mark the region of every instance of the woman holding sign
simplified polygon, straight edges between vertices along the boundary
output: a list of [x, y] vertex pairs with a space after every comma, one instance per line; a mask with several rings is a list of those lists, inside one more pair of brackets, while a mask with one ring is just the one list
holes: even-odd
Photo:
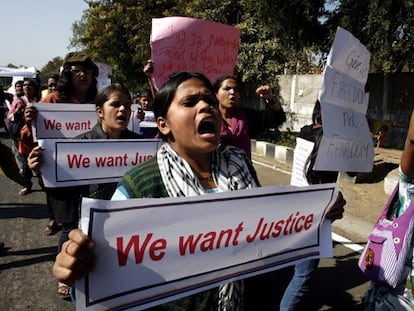
[[[315, 103], [312, 114], [312, 124], [303, 126], [300, 131], [298, 137], [313, 143], [313, 148], [304, 165], [303, 175], [308, 185], [312, 184], [335, 183], [336, 184], [339, 172], [335, 171], [323, 171], [315, 170], [314, 167], [323, 133], [322, 123], [321, 106], [318, 99]], [[305, 297], [311, 292], [311, 282], [320, 260], [318, 259], [311, 259], [309, 260], [305, 260], [295, 265], [294, 273], [292, 278], [285, 291], [280, 304], [280, 310], [292, 311], [301, 309]], [[297, 186], [296, 184], [292, 183], [290, 184]]]
[[[93, 102], [97, 93], [97, 77], [99, 72], [98, 68], [88, 55], [82, 52], [70, 52], [65, 57], [62, 66], [62, 70], [59, 77], [56, 88], [56, 92], [51, 93], [42, 99], [40, 103], [73, 103], [80, 104]], [[58, 222], [69, 223], [73, 223], [77, 221], [77, 210], [75, 207], [79, 205], [78, 200], [75, 200], [77, 192], [72, 193], [72, 187], [66, 187], [64, 188], [44, 188], [46, 194], [49, 211], [49, 222], [44, 231], [46, 235], [54, 235], [58, 230]], [[68, 291], [64, 288], [58, 292], [65, 294]], [[34, 113], [35, 107], [31, 106], [26, 109], [32, 109]], [[56, 211], [59, 215], [55, 215]], [[59, 220], [54, 219], [57, 217]], [[58, 249], [60, 249], [60, 243]]]
[[[129, 91], [120, 84], [112, 84], [99, 92], [95, 99], [96, 111], [100, 121], [89, 131], [75, 138], [82, 139], [135, 139], [142, 137], [138, 134], [132, 132], [127, 129], [128, 122], [131, 114], [131, 108], [132, 100]], [[79, 216], [79, 209], [82, 196], [90, 197], [100, 199], [110, 199], [116, 188], [117, 183], [106, 183], [104, 184], [92, 184], [86, 189], [83, 187], [68, 187], [48, 189], [50, 195], [49, 200], [55, 219], [58, 223], [62, 223], [62, 231], [58, 247], [58, 253], [64, 242], [68, 239], [68, 235], [70, 231], [77, 227]], [[29, 165], [32, 170], [39, 170], [41, 167], [41, 152], [43, 148], [39, 146], [33, 149], [29, 156]], [[69, 289], [65, 284], [59, 284], [58, 292], [63, 295], [68, 295]]]
[[[154, 105], [154, 112], [160, 134], [165, 141], [158, 151], [156, 156], [130, 170], [121, 181], [112, 199], [179, 197], [204, 195], [209, 193], [247, 189], [260, 186], [254, 169], [244, 151], [232, 146], [219, 145], [222, 119], [218, 109], [218, 103], [211, 83], [204, 75], [192, 72], [179, 72], [170, 76], [169, 80], [155, 96]], [[53, 269], [54, 275], [62, 282], [73, 284], [74, 280], [83, 276], [93, 268], [95, 258], [93, 252], [94, 243], [79, 230], [74, 230], [69, 235], [70, 240], [65, 243], [57, 257]], [[207, 306], [217, 310], [217, 295], [212, 296], [210, 291], [183, 299], [178, 302], [184, 309], [196, 301], [203, 303], [203, 308], [199, 305], [192, 305], [194, 310], [207, 309]], [[243, 296], [241, 292], [231, 297], [222, 297], [219, 309], [224, 309], [231, 305], [236, 309], [243, 310]], [[335, 217], [341, 217], [343, 210], [343, 202], [339, 202], [331, 215]], [[242, 290], [242, 286], [237, 289]]]

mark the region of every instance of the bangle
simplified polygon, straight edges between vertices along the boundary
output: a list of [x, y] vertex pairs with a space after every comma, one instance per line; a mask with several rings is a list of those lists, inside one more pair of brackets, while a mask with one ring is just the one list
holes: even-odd
[[276, 103], [275, 99], [276, 98], [272, 97], [269, 99], [265, 99], [266, 103], [266, 104], [271, 105], [277, 104]]

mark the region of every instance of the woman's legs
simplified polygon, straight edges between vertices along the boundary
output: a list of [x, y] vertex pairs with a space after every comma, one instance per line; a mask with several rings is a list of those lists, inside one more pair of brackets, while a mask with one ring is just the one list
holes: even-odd
[[280, 311], [290, 311], [297, 310], [305, 294], [310, 291], [310, 286], [311, 280], [313, 273], [317, 268], [319, 263], [319, 259], [309, 259], [301, 262], [295, 265], [294, 274], [288, 286], [285, 291], [280, 304]]

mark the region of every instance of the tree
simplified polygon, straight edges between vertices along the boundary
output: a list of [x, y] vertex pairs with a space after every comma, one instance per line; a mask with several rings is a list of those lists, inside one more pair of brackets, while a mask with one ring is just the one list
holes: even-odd
[[151, 28], [151, 18], [171, 16], [184, 16], [204, 19], [241, 27], [241, 38], [238, 67], [242, 82], [261, 83], [273, 82], [277, 74], [292, 70], [296, 72], [309, 72], [311, 68], [311, 52], [316, 51], [319, 43], [325, 35], [325, 29], [318, 20], [325, 14], [323, 0], [308, 1], [302, 0], [295, 0], [287, 2], [283, 0], [264, 0], [260, 1], [246, 0], [214, 0], [210, 1], [194, 0], [187, 1], [152, 0], [137, 1], [129, 0], [101, 0], [97, 1], [88, 1], [89, 7], [85, 12], [81, 20], [73, 25], [73, 46], [84, 49], [96, 60], [111, 65], [114, 72], [113, 79], [125, 83], [131, 90], [135, 90], [137, 86], [147, 82], [142, 72], [143, 66], [150, 55], [149, 39]]
[[63, 63], [63, 59], [60, 57], [55, 57], [50, 61], [43, 67], [42, 68], [39, 75], [41, 81], [43, 82], [47, 82], [47, 79], [50, 74], [58, 74], [60, 71], [60, 67], [61, 67]]
[[216, 1], [181, 1], [177, 1], [177, 5], [168, 14], [194, 17], [219, 22], [241, 28], [241, 37], [238, 64], [239, 71], [242, 82], [259, 83], [272, 83], [278, 74], [286, 72], [302, 73], [311, 71], [312, 54], [325, 35], [326, 31], [319, 20], [325, 14], [324, 5], [324, 0], [310, 1], [297, 0], [293, 1], [275, 0], [266, 0], [258, 1], [248, 0], [236, 1], [232, 0]]
[[100, 62], [105, 63], [111, 66], [113, 70], [113, 80], [124, 83], [133, 91], [135, 91], [148, 81], [142, 71], [145, 63], [150, 57], [150, 47], [149, 42], [151, 26], [151, 17], [161, 16], [163, 10], [169, 7], [169, 2], [173, 3], [175, 1], [153, 1], [147, 0], [141, 1], [121, 0], [115, 1], [104, 0], [100, 1], [88, 1], [89, 7], [82, 17], [81, 21], [74, 23], [73, 28], [72, 46], [85, 49], [94, 60]]
[[328, 21], [332, 35], [338, 25], [349, 31], [361, 41], [365, 45], [371, 53], [370, 72], [391, 72], [412, 71], [414, 63], [414, 0], [373, 0], [369, 1], [347, 0], [342, 0], [336, 9], [330, 17]]

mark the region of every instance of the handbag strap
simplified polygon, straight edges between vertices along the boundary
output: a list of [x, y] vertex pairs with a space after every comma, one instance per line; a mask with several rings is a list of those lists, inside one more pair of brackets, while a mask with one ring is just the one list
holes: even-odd
[[414, 212], [414, 200], [410, 202], [410, 203], [407, 209], [397, 217], [391, 218], [393, 219], [388, 219], [387, 215], [389, 211], [394, 205], [395, 199], [399, 200], [398, 194], [399, 188], [399, 183], [397, 183], [385, 206], [374, 227], [381, 224], [385, 220], [392, 223], [397, 224], [403, 228], [409, 229], [410, 225], [414, 220], [413, 218]]
[[381, 219], [382, 219], [386, 217], [389, 210], [393, 205], [393, 203], [395, 200], [396, 196], [398, 196], [399, 187], [399, 183], [398, 181], [392, 193], [389, 197], [385, 206], [377, 222]]

